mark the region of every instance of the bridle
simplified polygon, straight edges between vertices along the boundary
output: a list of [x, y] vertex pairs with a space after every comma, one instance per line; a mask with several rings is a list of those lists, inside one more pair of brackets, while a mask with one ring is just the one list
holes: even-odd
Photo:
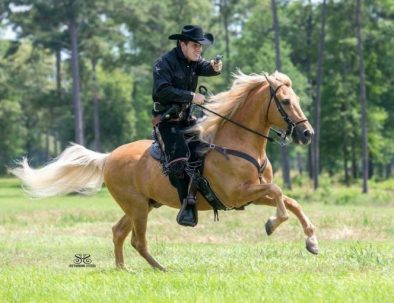
[[[288, 115], [282, 106], [277, 96], [277, 92], [284, 84], [279, 85], [274, 91], [270, 83], [267, 78], [270, 90], [270, 99], [267, 110], [266, 115], [266, 119], [268, 122], [268, 116], [270, 107], [273, 99], [276, 105], [277, 109], [288, 126], [286, 132], [270, 127], [275, 132], [279, 139], [267, 136], [260, 132], [252, 129], [242, 124], [222, 115], [217, 113], [202, 105], [194, 104], [197, 106], [215, 115], [248, 131], [266, 139], [271, 142], [275, 142], [281, 146], [285, 146], [291, 143], [292, 141], [291, 137], [296, 126], [304, 122], [308, 121], [307, 119], [301, 120], [297, 122], [293, 122]], [[206, 87], [200, 86], [199, 90], [206, 93], [207, 91]]]
[[284, 84], [279, 85], [275, 90], [274, 90], [270, 84], [269, 83], [270, 95], [270, 99], [266, 114], [266, 119], [268, 122], [268, 117], [269, 111], [272, 101], [273, 100], [274, 100], [277, 108], [283, 119], [287, 124], [288, 126], [286, 132], [276, 130], [275, 128], [271, 128], [280, 138], [279, 145], [283, 146], [288, 145], [292, 141], [291, 137], [293, 133], [293, 132], [297, 125], [308, 121], [309, 120], [305, 119], [295, 122], [292, 121], [283, 107], [277, 96], [278, 91]]

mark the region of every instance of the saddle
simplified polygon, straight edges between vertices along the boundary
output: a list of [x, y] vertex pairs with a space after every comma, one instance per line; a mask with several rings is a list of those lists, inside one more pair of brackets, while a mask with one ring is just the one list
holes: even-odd
[[[211, 206], [214, 212], [214, 220], [219, 222], [218, 210], [244, 210], [246, 205], [238, 208], [229, 208], [223, 204], [212, 189], [207, 179], [203, 176], [204, 164], [206, 152], [202, 152], [205, 150], [214, 149], [227, 157], [230, 154], [241, 157], [249, 161], [257, 161], [245, 153], [219, 147], [214, 145], [210, 145], [204, 142], [196, 141], [192, 141], [192, 143], [189, 142], [188, 146], [191, 154], [191, 158], [196, 161], [189, 163], [189, 167], [185, 168], [186, 172], [193, 178], [198, 192], [200, 192]], [[168, 175], [168, 163], [166, 163], [165, 158], [160, 147], [159, 142], [154, 141], [150, 148], [150, 153], [153, 158], [161, 163], [164, 174]], [[266, 162], [263, 168], [259, 165], [259, 171], [263, 172]]]

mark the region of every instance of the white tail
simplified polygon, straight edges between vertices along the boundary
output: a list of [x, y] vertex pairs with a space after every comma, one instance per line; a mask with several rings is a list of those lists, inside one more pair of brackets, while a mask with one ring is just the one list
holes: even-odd
[[106, 159], [109, 154], [98, 153], [87, 149], [80, 145], [74, 144], [65, 149], [61, 155], [45, 166], [39, 169], [34, 169], [30, 167], [26, 158], [22, 158], [17, 167], [8, 171], [22, 180], [25, 191], [32, 197], [47, 197], [74, 192], [85, 194], [92, 194], [97, 192], [101, 188], [103, 181], [103, 167]]

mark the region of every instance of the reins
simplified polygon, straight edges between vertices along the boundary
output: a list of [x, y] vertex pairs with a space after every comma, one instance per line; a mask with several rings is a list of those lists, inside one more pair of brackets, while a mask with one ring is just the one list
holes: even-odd
[[[275, 132], [278, 137], [280, 137], [280, 140], [276, 140], [272, 137], [265, 135], [262, 133], [246, 126], [227, 117], [215, 112], [208, 108], [202, 105], [196, 104], [195, 105], [231, 123], [250, 132], [266, 139], [271, 142], [275, 142], [281, 146], [287, 146], [291, 141], [286, 139], [289, 135], [291, 136], [295, 127], [299, 124], [308, 121], [307, 119], [302, 120], [295, 123], [291, 120], [286, 112], [283, 108], [279, 100], [276, 95], [278, 89], [284, 85], [280, 85], [274, 90], [271, 85], [269, 85], [270, 91], [270, 99], [266, 115], [266, 120], [268, 120], [268, 112], [273, 98], [279, 112], [284, 120], [288, 124], [288, 128], [286, 132], [279, 131], [273, 128], [270, 129]], [[203, 89], [206, 95], [207, 91], [206, 87], [200, 85], [200, 93]]]
[[238, 126], [239, 127], [244, 129], [255, 134], [264, 138], [268, 140], [268, 141], [275, 142], [275, 139], [271, 137], [265, 135], [257, 131], [245, 126], [244, 125], [229, 118], [227, 118], [227, 117], [215, 112], [204, 106], [203, 105], [195, 104], [197, 106], [221, 118]]

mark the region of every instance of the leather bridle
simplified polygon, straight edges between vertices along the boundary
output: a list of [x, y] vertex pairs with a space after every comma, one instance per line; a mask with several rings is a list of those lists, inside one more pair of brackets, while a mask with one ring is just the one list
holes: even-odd
[[276, 95], [278, 91], [285, 84], [281, 84], [274, 90], [271, 85], [269, 85], [270, 93], [270, 101], [267, 110], [266, 115], [266, 119], [268, 122], [268, 117], [269, 111], [272, 101], [273, 100], [274, 100], [277, 108], [283, 119], [287, 124], [288, 126], [286, 132], [275, 130], [277, 129], [271, 128], [281, 139], [282, 140], [278, 143], [282, 146], [286, 145], [290, 143], [291, 143], [291, 139], [287, 139], [292, 137], [293, 132], [297, 125], [308, 121], [309, 120], [305, 119], [295, 122], [292, 121], [285, 110], [284, 109], [280, 101]]

